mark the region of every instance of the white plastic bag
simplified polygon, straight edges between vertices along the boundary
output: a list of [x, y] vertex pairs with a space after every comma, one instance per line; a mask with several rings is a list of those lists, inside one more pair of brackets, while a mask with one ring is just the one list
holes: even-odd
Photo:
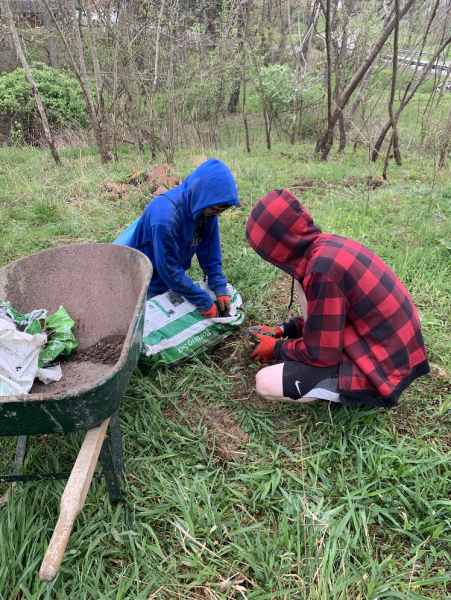
[[14, 395], [19, 394], [27, 394], [31, 388], [39, 368], [38, 366], [39, 352], [48, 339], [44, 333], [31, 335], [17, 330], [15, 324], [9, 319], [0, 318], [0, 396]]

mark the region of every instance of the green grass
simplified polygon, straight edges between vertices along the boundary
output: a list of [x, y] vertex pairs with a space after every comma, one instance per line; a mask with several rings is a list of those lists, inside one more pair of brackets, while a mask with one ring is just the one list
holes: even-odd
[[[242, 295], [252, 320], [277, 324], [287, 313], [274, 301], [271, 286], [282, 274], [259, 259], [245, 242], [244, 229], [251, 206], [266, 192], [295, 184], [301, 179], [322, 179], [327, 188], [302, 194], [302, 200], [322, 229], [360, 240], [380, 255], [399, 275], [418, 305], [431, 362], [437, 365], [431, 376], [412, 385], [396, 410], [385, 411], [371, 407], [344, 407], [330, 413], [325, 403], [265, 407], [257, 401], [247, 404], [235, 400], [250, 394], [253, 369], [224, 360], [206, 358], [172, 370], [137, 368], [120, 411], [127, 470], [124, 504], [111, 506], [103, 480], [95, 481], [73, 530], [58, 579], [44, 585], [36, 575], [57, 519], [64, 482], [18, 484], [13, 500], [0, 509], [0, 599], [208, 598], [359, 600], [450, 598], [451, 485], [450, 386], [450, 322], [451, 194], [448, 169], [434, 176], [433, 160], [406, 157], [402, 168], [390, 166], [388, 184], [370, 191], [369, 204], [365, 185], [344, 186], [349, 177], [365, 177], [370, 170], [364, 153], [334, 155], [326, 165], [311, 159], [313, 147], [308, 144], [294, 148], [278, 143], [269, 154], [258, 130], [252, 130], [252, 155], [236, 145], [207, 153], [226, 161], [236, 178], [242, 206], [225, 214], [221, 221], [225, 273]], [[0, 151], [0, 265], [44, 248], [83, 241], [111, 241], [140, 214], [149, 198], [137, 193], [116, 201], [101, 197], [103, 180], [118, 181], [133, 170], [149, 165], [149, 157], [138, 157], [123, 148], [118, 165], [101, 166], [97, 154], [89, 149], [62, 151], [63, 169], [56, 168], [45, 151], [7, 147]], [[71, 468], [83, 435], [33, 437], [25, 463], [25, 471], [59, 471]], [[212, 406], [227, 408], [250, 439], [230, 461], [222, 461], [199, 416]], [[0, 440], [0, 467], [7, 473], [14, 456], [15, 439]], [[179, 152], [173, 167], [183, 177], [191, 171], [196, 150]], [[239, 336], [227, 344], [231, 353], [243, 343]], [[380, 176], [381, 163], [369, 167], [373, 176]]]

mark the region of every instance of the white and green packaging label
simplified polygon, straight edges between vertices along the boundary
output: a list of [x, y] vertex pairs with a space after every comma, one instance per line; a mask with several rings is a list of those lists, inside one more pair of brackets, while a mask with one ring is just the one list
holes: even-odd
[[[143, 339], [140, 360], [155, 366], [163, 365], [174, 366], [194, 356], [200, 355], [231, 335], [245, 320], [245, 312], [240, 294], [229, 283], [227, 285], [231, 306], [231, 312], [229, 317], [225, 318], [205, 319], [201, 314], [197, 307], [172, 290], [146, 301], [146, 310]], [[216, 297], [205, 282], [196, 282], [198, 286], [207, 291], [214, 301]]]

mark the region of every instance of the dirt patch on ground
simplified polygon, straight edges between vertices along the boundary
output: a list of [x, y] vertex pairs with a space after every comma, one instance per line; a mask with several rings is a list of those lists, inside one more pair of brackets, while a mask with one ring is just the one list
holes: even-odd
[[[240, 330], [211, 352], [212, 359], [220, 364], [222, 368], [227, 370], [230, 381], [233, 385], [233, 390], [230, 396], [232, 401], [242, 404], [252, 404], [260, 410], [271, 411], [277, 406], [277, 402], [269, 402], [258, 395], [255, 389], [255, 381], [257, 373], [260, 369], [277, 363], [279, 361], [271, 361], [265, 364], [256, 363], [250, 356], [257, 344], [257, 340], [253, 336], [245, 334], [244, 330]], [[292, 278], [285, 276], [271, 285], [272, 292], [270, 301], [271, 315], [265, 319], [264, 323], [251, 320], [246, 323], [246, 328], [259, 324], [275, 325], [285, 320], [282, 308], [287, 308], [290, 298]], [[296, 291], [295, 295], [291, 318], [300, 312]]]
[[321, 179], [313, 179], [311, 180], [303, 179], [289, 188], [290, 190], [303, 191], [308, 191], [314, 189], [324, 189], [327, 185], [325, 181]]
[[150, 190], [154, 197], [166, 192], [179, 184], [180, 180], [171, 174], [171, 167], [166, 163], [153, 168], [151, 171], [144, 169], [133, 170], [122, 182], [112, 182], [106, 179], [102, 185], [101, 189], [102, 191], [100, 197], [106, 200], [117, 200], [122, 198], [127, 199], [129, 194], [132, 190], [132, 187], [136, 187], [139, 191], [143, 191], [146, 187]]
[[235, 459], [241, 445], [250, 442], [250, 436], [237, 426], [232, 413], [224, 409], [216, 408], [212, 408], [205, 413], [202, 417], [202, 421], [206, 424], [208, 430], [207, 439], [207, 448], [211, 449], [215, 448], [215, 453], [223, 462], [229, 462]]
[[[178, 404], [178, 410], [171, 406], [163, 415], [172, 421], [178, 421], [183, 425], [189, 428], [196, 435], [198, 431], [199, 421], [206, 427], [206, 432], [205, 447], [208, 453], [213, 452], [216, 457], [222, 462], [226, 463], [236, 460], [238, 454], [243, 454], [242, 445], [250, 442], [250, 436], [242, 429], [237, 425], [233, 412], [223, 408], [215, 407], [209, 409], [203, 413], [201, 405], [183, 402]], [[184, 412], [181, 419], [180, 411]]]
[[29, 393], [30, 394], [46, 394], [55, 395], [64, 392], [74, 391], [83, 387], [88, 386], [104, 378], [110, 371], [111, 367], [102, 363], [88, 362], [82, 362], [60, 361], [63, 375], [59, 382], [53, 382], [47, 385], [36, 379]]
[[120, 356], [125, 339], [125, 336], [121, 334], [116, 334], [105, 337], [90, 347], [80, 349], [76, 348], [72, 354], [67, 359], [68, 362], [84, 362], [101, 363], [107, 365], [114, 365], [118, 360]]
[[383, 179], [380, 178], [376, 178], [372, 176], [368, 176], [360, 178], [356, 177], [352, 177], [347, 180], [344, 186], [350, 188], [357, 185], [362, 185], [368, 186], [372, 189], [374, 189], [381, 186], [385, 183]]

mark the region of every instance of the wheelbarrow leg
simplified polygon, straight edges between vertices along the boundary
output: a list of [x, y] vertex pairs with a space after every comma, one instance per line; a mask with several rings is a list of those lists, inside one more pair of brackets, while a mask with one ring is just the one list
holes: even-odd
[[100, 454], [100, 460], [102, 467], [102, 472], [106, 482], [107, 488], [111, 502], [116, 502], [122, 500], [121, 487], [119, 473], [117, 472], [113, 453], [112, 455], [110, 444], [107, 438], [105, 437]]
[[121, 478], [125, 470], [124, 458], [119, 416], [117, 411], [110, 419], [109, 427], [112, 456], [113, 461], [116, 473]]
[[[25, 454], [27, 449], [28, 441], [28, 435], [20, 436], [19, 435], [18, 439], [15, 456], [12, 469], [12, 475], [19, 475], [21, 469], [23, 465]], [[8, 500], [8, 496], [13, 493], [13, 490], [17, 487], [17, 482], [13, 482], [9, 488], [0, 498], [0, 507], [6, 504]]]
[[84, 505], [109, 422], [108, 418], [102, 424], [87, 431], [85, 439], [81, 448], [61, 499], [61, 505], [60, 516], [49, 545], [39, 572], [40, 579], [47, 582], [52, 581], [58, 573], [75, 519]]
[[28, 443], [28, 435], [19, 436], [17, 445], [16, 449], [15, 458], [13, 463], [12, 474], [15, 475], [19, 474], [21, 469], [23, 465], [25, 455]]

